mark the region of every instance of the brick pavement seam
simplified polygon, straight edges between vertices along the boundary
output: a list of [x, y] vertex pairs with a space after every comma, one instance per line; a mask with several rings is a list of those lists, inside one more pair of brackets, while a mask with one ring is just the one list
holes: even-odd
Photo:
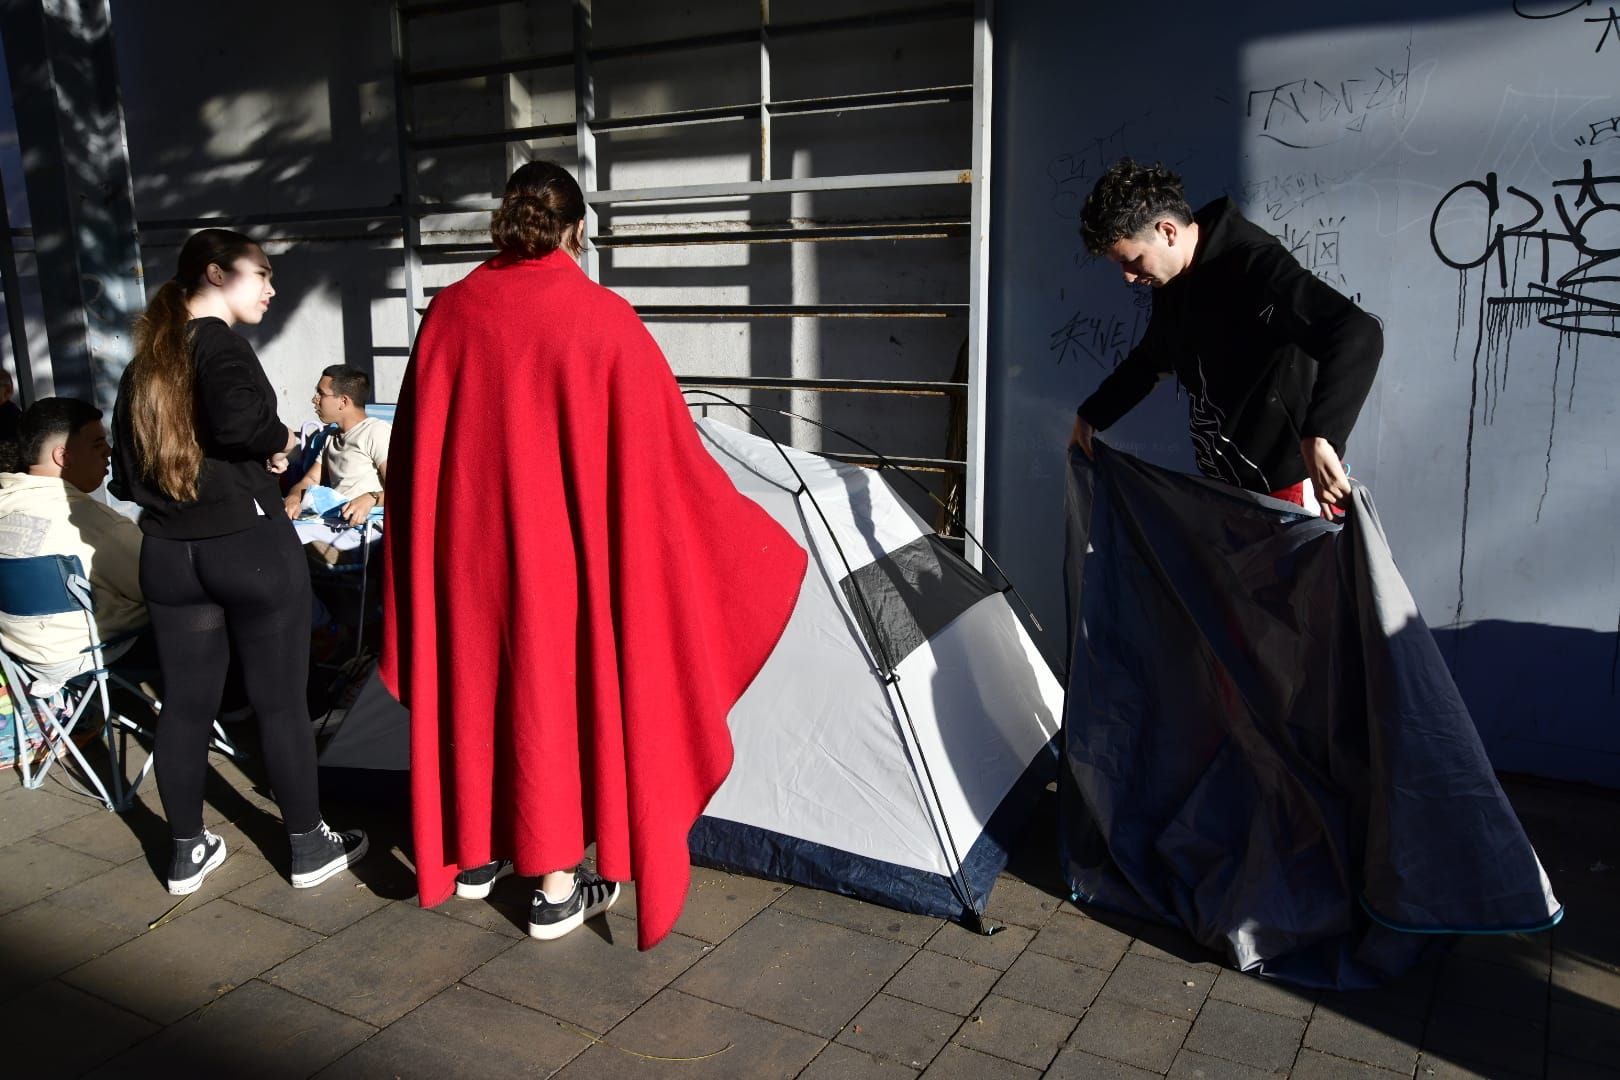
[[[911, 947], [909, 943], [904, 941], [898, 941], [894, 938], [823, 918], [818, 917], [815, 915], [797, 911], [791, 911], [785, 908], [782, 914], [786, 914], [857, 933], [879, 940]], [[727, 934], [727, 938], [739, 931], [750, 922], [772, 909], [775, 904], [795, 888], [809, 888], [808, 886], [796, 885], [787, 882], [781, 884], [790, 884], [790, 888], [777, 896], [768, 904]], [[947, 925], [951, 924], [951, 920], [945, 920], [942, 924], [929, 934], [928, 938], [924, 939], [923, 944], [913, 947], [920, 951], [929, 941]], [[874, 907], [882, 907], [882, 905], [873, 904], [867, 901], [861, 901], [853, 897], [848, 897], [841, 894], [829, 894], [838, 896], [843, 899], [869, 904]], [[903, 915], [913, 915], [916, 913], [900, 912], [896, 909], [885, 909], [894, 910]], [[776, 880], [774, 879], [762, 879], [766, 880]], [[717, 947], [719, 943], [714, 943]]]
[[[781, 1026], [816, 1039], [820, 1039], [831, 1042], [848, 1027], [849, 1022], [843, 1023], [830, 1039], [817, 1032], [807, 1030], [781, 1020], [755, 1013], [744, 1007], [710, 999], [690, 989], [676, 987], [671, 984], [660, 989], [658, 993], [669, 991], [683, 994], [712, 1005], [738, 1012], [757, 1020], [775, 1025]], [[857, 1009], [854, 1015], [856, 1016], [882, 992], [881, 987]], [[653, 999], [649, 998], [618, 1023], [622, 1024]], [[656, 993], [651, 997], [657, 997]]]

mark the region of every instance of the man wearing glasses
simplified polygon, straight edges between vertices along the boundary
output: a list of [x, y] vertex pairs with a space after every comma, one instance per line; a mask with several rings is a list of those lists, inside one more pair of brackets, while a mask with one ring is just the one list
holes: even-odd
[[339, 429], [327, 439], [317, 460], [286, 495], [285, 506], [289, 517], [296, 518], [303, 512], [307, 493], [318, 487], [333, 489], [341, 503], [341, 515], [346, 523], [357, 526], [366, 520], [373, 509], [382, 506], [391, 428], [387, 422], [367, 415], [366, 407], [370, 399], [370, 378], [363, 370], [346, 365], [335, 365], [324, 369], [312, 400], [318, 417], [324, 424], [336, 424]]

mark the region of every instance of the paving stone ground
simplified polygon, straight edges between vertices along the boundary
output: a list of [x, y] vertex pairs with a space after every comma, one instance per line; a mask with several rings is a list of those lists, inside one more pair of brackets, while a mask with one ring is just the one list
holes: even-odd
[[216, 762], [206, 818], [232, 849], [227, 863], [163, 922], [174, 902], [161, 883], [167, 836], [150, 783], [132, 812], [114, 816], [59, 782], [25, 792], [12, 774], [0, 774], [0, 1005], [8, 1035], [0, 1069], [9, 1077], [494, 1077], [893, 1080], [960, 1078], [1415, 1078], [1620, 1078], [1620, 793], [1511, 777], [1505, 784], [1569, 914], [1552, 933], [1458, 939], [1393, 986], [1355, 993], [1313, 993], [1240, 974], [1174, 930], [1075, 908], [1062, 893], [1050, 828], [1033, 832], [998, 886], [989, 914], [1006, 928], [992, 937], [825, 893], [697, 868], [677, 932], [651, 953], [636, 952], [633, 889], [608, 916], [553, 944], [525, 937], [525, 882], [502, 878], [488, 902], [452, 901], [430, 912], [415, 906], [404, 822], [376, 806], [329, 806], [332, 821], [371, 828], [374, 853], [353, 873], [300, 893], [286, 885], [285, 842], [262, 789], [234, 765]]

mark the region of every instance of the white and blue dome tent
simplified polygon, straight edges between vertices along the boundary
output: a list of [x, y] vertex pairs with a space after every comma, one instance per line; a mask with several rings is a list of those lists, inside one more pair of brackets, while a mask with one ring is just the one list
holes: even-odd
[[887, 485], [881, 472], [786, 447], [710, 419], [701, 419], [699, 434], [740, 490], [772, 515], [811, 555], [800, 598], [778, 646], [728, 718], [736, 754], [732, 771], [690, 834], [693, 860], [713, 867], [796, 883], [979, 927], [992, 887], [1054, 770], [1063, 690], [1001, 592], [954, 551]]
[[[879, 472], [789, 448], [707, 419], [697, 421], [701, 438], [740, 490], [772, 514], [811, 555], [800, 597], [777, 647], [728, 718], [736, 756], [732, 770], [689, 836], [694, 862], [821, 889], [977, 927], [1010, 849], [1018, 845], [1045, 786], [1056, 777], [1062, 688], [1015, 616], [1005, 595], [962, 559], [895, 494]], [[382, 687], [373, 671], [320, 755], [324, 785], [376, 797], [404, 798], [409, 715]]]

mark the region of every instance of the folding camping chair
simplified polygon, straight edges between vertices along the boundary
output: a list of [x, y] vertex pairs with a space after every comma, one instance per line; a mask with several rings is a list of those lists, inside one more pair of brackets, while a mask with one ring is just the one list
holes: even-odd
[[[91, 656], [92, 668], [65, 678], [52, 678], [0, 648], [0, 668], [16, 714], [17, 758], [26, 789], [39, 789], [58, 758], [69, 757], [77, 764], [103, 805], [116, 812], [127, 808], [154, 764], [155, 754], [149, 756], [133, 781], [126, 783], [125, 747], [130, 734], [151, 738], [152, 732], [112, 709], [110, 686], [115, 685], [137, 697], [157, 715], [162, 704], [133, 682], [107, 667], [104, 649], [125, 638], [103, 643], [96, 625], [90, 584], [77, 555], [47, 555], [24, 558], [0, 558], [0, 611], [16, 617], [83, 614], [91, 641], [84, 651]], [[75, 728], [92, 708], [99, 708], [111, 770], [111, 793], [83, 754], [73, 736]], [[43, 739], [43, 764], [36, 773], [31, 770], [32, 751], [26, 732], [31, 725]], [[216, 720], [211, 747], [234, 757], [242, 756]]]

